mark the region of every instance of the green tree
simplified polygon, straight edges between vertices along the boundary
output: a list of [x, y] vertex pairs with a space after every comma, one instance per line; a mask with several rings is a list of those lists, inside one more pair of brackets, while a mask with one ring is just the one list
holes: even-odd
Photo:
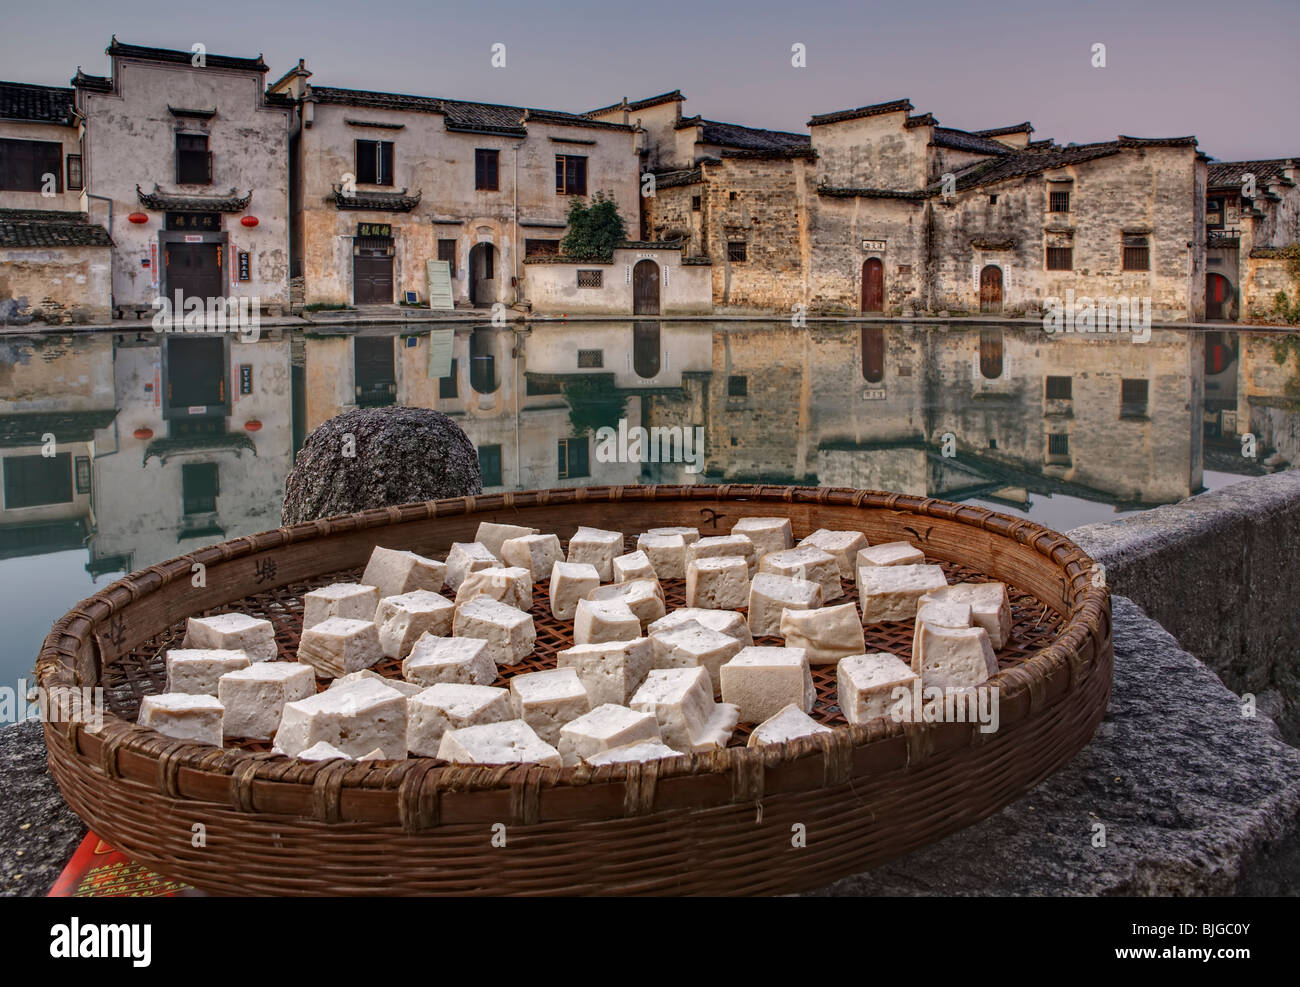
[[581, 261], [598, 262], [612, 262], [614, 248], [626, 239], [626, 228], [612, 195], [608, 196], [598, 190], [588, 203], [576, 198], [571, 204], [568, 216], [568, 229], [560, 247], [562, 255]]

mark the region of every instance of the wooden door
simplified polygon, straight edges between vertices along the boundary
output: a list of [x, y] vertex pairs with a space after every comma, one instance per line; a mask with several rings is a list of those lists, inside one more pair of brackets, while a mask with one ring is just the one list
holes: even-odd
[[224, 344], [220, 337], [169, 337], [167, 341], [167, 374], [166, 391], [168, 408], [189, 408], [204, 407], [219, 411], [225, 404], [226, 365]]
[[883, 262], [878, 258], [870, 258], [864, 262], [862, 270], [862, 312], [884, 312]]
[[393, 304], [393, 260], [391, 256], [379, 254], [375, 251], [364, 250], [354, 255], [354, 304], [359, 305], [381, 304], [388, 305]]
[[987, 265], [982, 270], [980, 276], [980, 312], [984, 314], [998, 314], [1002, 313], [1003, 297], [1003, 279], [1001, 269], [995, 265]]
[[1206, 289], [1206, 318], [1218, 320], [1228, 318], [1227, 311], [1233, 298], [1231, 284], [1224, 276], [1212, 272], [1207, 274]]
[[658, 315], [660, 310], [659, 265], [652, 260], [644, 259], [637, 262], [633, 271], [634, 303], [634, 315]]
[[[165, 262], [167, 297], [175, 304], [175, 294], [179, 289], [183, 294], [183, 298], [197, 297], [203, 299], [222, 297], [221, 243], [176, 243], [165, 244]], [[183, 310], [177, 313], [178, 318], [183, 316]]]
[[395, 375], [394, 336], [357, 336], [354, 341], [354, 364], [356, 403], [360, 407], [390, 406], [395, 400]]

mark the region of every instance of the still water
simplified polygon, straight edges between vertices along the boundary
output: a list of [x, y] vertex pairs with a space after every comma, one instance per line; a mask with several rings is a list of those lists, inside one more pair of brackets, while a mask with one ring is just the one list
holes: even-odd
[[[1048, 336], [1037, 328], [962, 324], [791, 327], [777, 323], [621, 322], [507, 328], [418, 326], [270, 330], [251, 343], [232, 336], [156, 335], [152, 331], [0, 337], [0, 455], [3, 459], [3, 506], [0, 510], [0, 687], [27, 677], [52, 620], [120, 575], [228, 538], [278, 526], [284, 482], [296, 449], [311, 428], [351, 407], [398, 403], [438, 409], [454, 417], [478, 447], [486, 491], [607, 483], [756, 481], [865, 487], [965, 501], [1028, 517], [1061, 531], [1180, 499], [1300, 460], [1300, 338], [1265, 333], [1156, 330], [1145, 344], [1126, 336]], [[604, 454], [599, 428], [619, 429], [680, 429], [703, 438], [693, 461], [643, 462]]]

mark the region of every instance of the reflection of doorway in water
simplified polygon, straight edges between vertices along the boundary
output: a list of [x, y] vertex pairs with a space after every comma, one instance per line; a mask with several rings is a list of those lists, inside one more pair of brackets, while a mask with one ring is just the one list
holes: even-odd
[[661, 335], [659, 322], [638, 322], [633, 325], [633, 368], [637, 375], [644, 379], [651, 379], [659, 375], [661, 364]]

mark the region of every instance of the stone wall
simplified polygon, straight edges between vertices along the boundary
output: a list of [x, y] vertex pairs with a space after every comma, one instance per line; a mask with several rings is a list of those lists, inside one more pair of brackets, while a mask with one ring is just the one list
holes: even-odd
[[1271, 321], [1278, 309], [1277, 298], [1279, 292], [1286, 295], [1290, 307], [1300, 304], [1300, 282], [1286, 270], [1289, 262], [1286, 258], [1274, 256], [1250, 256], [1243, 259], [1244, 271], [1241, 288], [1241, 301], [1243, 314], [1250, 319]]
[[[659, 292], [659, 314], [666, 316], [709, 314], [712, 310], [711, 268], [707, 265], [683, 264], [681, 250], [637, 247], [615, 250], [612, 263], [536, 260], [524, 265], [524, 292], [535, 314], [555, 314], [629, 316], [634, 314], [634, 269], [643, 261], [654, 263]], [[601, 271], [600, 287], [579, 287], [579, 271]]]
[[26, 298], [31, 311], [47, 323], [78, 323], [107, 322], [111, 317], [112, 285], [110, 246], [68, 246], [55, 248], [37, 247], [0, 247], [0, 300]]

